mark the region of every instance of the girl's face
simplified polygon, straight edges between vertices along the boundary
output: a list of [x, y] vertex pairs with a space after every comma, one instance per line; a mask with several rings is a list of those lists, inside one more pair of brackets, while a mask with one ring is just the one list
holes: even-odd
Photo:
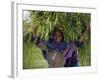
[[62, 35], [59, 31], [55, 31], [57, 32], [54, 32], [54, 38], [55, 42], [59, 43], [59, 41], [60, 43], [62, 39]]

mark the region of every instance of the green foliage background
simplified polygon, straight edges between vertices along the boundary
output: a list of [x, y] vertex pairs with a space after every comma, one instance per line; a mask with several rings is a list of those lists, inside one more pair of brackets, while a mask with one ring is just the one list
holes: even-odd
[[[42, 11], [28, 11], [29, 13], [28, 19], [23, 19], [23, 57], [24, 55], [23, 60], [23, 68], [25, 69], [40, 68], [44, 68], [48, 67], [48, 64], [47, 63], [43, 57], [41, 53], [41, 50], [34, 45], [35, 44], [31, 42], [31, 33], [35, 28], [36, 32], [36, 36], [39, 37], [44, 40], [48, 40], [50, 36], [49, 37], [50, 32], [51, 34], [54, 28], [56, 24], [58, 28], [62, 29], [63, 33], [64, 33], [64, 37], [66, 41], [77, 40], [78, 40], [78, 38], [81, 34], [86, 28], [86, 24], [90, 24], [91, 18], [91, 14], [87, 13], [76, 13], [70, 12], [72, 13], [68, 12], [58, 12]], [[89, 31], [86, 35], [86, 36], [83, 42], [84, 42], [84, 45], [80, 48], [79, 48], [78, 52], [79, 62], [80, 66], [90, 66], [91, 64], [91, 44], [90, 39], [91, 39], [90, 37], [91, 35]]]

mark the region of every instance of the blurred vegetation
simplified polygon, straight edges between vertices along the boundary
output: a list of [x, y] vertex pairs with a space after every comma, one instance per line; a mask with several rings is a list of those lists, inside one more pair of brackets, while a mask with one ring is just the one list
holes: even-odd
[[[40, 38], [40, 39], [47, 40], [48, 40], [50, 36], [50, 32], [51, 34], [53, 30], [55, 26], [55, 25], [59, 25], [57, 27], [62, 29], [64, 34], [64, 37], [66, 41], [77, 40], [78, 40], [79, 36], [84, 32], [86, 28], [86, 24], [90, 24], [91, 18], [91, 14], [87, 13], [76, 13], [70, 12], [72, 13], [68, 12], [58, 12], [42, 11], [29, 11], [29, 16], [28, 16], [29, 18], [27, 19], [23, 19], [23, 57], [24, 55], [23, 60], [23, 68], [25, 69], [30, 68], [28, 69], [37, 68], [43, 68], [48, 67], [48, 65], [44, 58], [43, 57], [41, 53], [41, 50], [34, 45], [35, 44], [31, 42], [31, 33], [33, 30], [34, 28], [36, 31], [36, 36]], [[86, 36], [83, 42], [84, 43], [82, 47], [78, 49], [78, 53], [79, 61], [80, 66], [90, 66], [91, 64], [91, 44], [90, 40], [91, 35], [90, 33], [92, 32], [88, 32], [86, 35]]]

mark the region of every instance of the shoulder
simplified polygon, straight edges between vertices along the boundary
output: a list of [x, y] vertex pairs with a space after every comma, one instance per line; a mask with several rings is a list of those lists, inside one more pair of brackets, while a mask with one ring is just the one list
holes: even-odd
[[82, 46], [83, 44], [84, 43], [77, 41], [79, 40], [74, 40], [76, 41], [69, 41], [68, 45], [71, 46], [77, 47], [78, 48]]
[[68, 47], [68, 42], [67, 41], [63, 41], [62, 44], [62, 45], [64, 48]]
[[77, 40], [78, 41], [74, 41], [74, 43], [77, 47], [81, 47], [83, 44], [83, 42], [81, 42]]
[[54, 48], [55, 46], [53, 39], [49, 39], [49, 40], [45, 42], [47, 47], [50, 48]]
[[64, 45], [68, 45], [68, 42], [66, 41], [63, 42]]
[[73, 48], [74, 49], [78, 48], [77, 47], [74, 41], [69, 41], [68, 46], [69, 47]]

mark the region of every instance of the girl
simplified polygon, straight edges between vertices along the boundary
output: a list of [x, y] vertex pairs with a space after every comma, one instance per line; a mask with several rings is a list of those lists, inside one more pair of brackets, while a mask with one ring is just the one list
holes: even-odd
[[65, 40], [64, 42], [64, 35], [62, 31], [63, 30], [61, 30], [56, 27], [55, 27], [52, 34], [52, 38], [51, 36], [48, 41], [44, 41], [39, 39], [39, 38], [37, 39], [35, 35], [34, 30], [33, 32], [32, 39], [30, 40], [34, 41], [34, 43], [38, 46], [36, 47], [42, 48], [40, 49], [44, 52], [43, 54], [46, 60], [48, 61], [49, 67], [64, 67], [62, 66], [67, 67], [78, 66], [78, 59], [77, 52], [77, 48], [81, 46], [84, 36], [82, 35], [80, 39], [78, 40], [80, 41], [70, 41], [68, 44]]

